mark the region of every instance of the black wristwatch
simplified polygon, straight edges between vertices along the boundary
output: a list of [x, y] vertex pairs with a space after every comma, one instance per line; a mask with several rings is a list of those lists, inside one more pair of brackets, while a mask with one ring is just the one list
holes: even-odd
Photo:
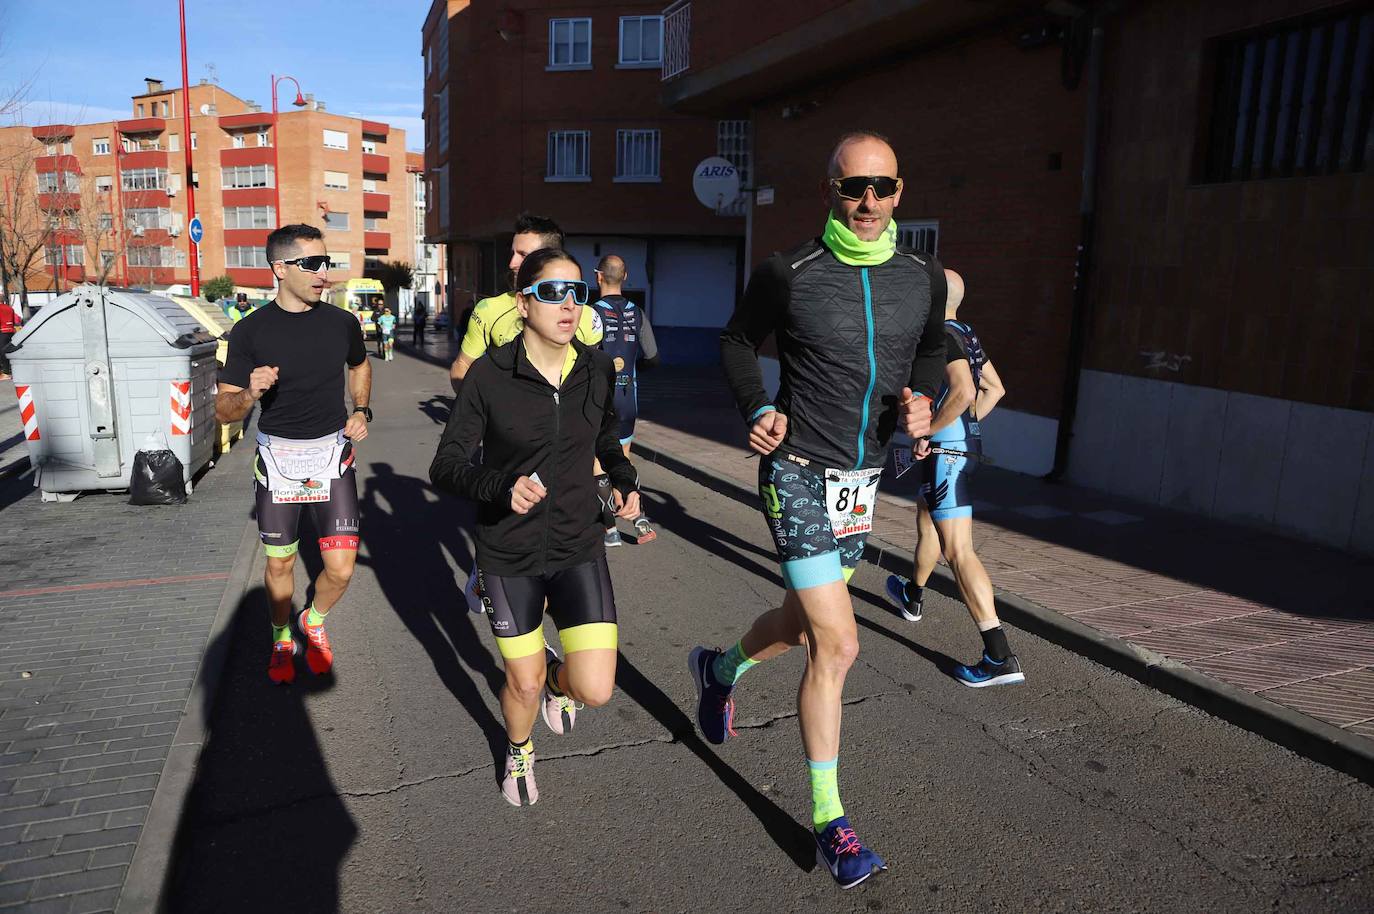
[[365, 420], [370, 424], [373, 419], [373, 414], [370, 408], [366, 406], [355, 406], [353, 412], [356, 413], [362, 413]]

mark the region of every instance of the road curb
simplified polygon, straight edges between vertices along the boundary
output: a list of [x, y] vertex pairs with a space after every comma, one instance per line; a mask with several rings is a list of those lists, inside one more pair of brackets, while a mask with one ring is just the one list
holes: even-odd
[[[1006, 622], [1135, 679], [1159, 691], [1263, 737], [1300, 755], [1374, 785], [1374, 742], [1201, 673], [1164, 656], [1103, 633], [1065, 615], [1036, 604], [1023, 597], [998, 590], [995, 598], [999, 615]], [[758, 503], [757, 492], [748, 486], [668, 452], [635, 440], [633, 453], [720, 494], [755, 508]], [[913, 565], [911, 552], [871, 536], [864, 551], [864, 560], [884, 570], [910, 577]], [[938, 564], [935, 573], [942, 585], [936, 589], [958, 596], [952, 573]]]
[[117, 914], [141, 914], [164, 909], [176, 839], [208, 732], [210, 714], [227, 659], [230, 639], [224, 636], [244, 595], [258, 577], [255, 571], [262, 553], [255, 520], [247, 521], [207, 639], [207, 649], [194, 678], [186, 708], [175, 733], [115, 910]]

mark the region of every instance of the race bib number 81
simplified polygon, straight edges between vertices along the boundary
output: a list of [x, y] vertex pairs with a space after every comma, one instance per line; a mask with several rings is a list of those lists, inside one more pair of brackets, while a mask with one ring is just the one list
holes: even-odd
[[834, 534], [837, 539], [859, 534], [865, 534], [871, 531], [881, 468], [850, 471], [831, 469], [825, 471], [827, 509]]

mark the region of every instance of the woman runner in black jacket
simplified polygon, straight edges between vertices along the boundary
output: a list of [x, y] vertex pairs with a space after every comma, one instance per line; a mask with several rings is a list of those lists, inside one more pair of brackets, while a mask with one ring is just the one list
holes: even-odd
[[[517, 305], [524, 323], [522, 333], [507, 345], [490, 350], [470, 368], [429, 471], [435, 487], [478, 502], [476, 541], [479, 589], [507, 671], [500, 698], [510, 747], [501, 792], [512, 805], [532, 805], [539, 797], [533, 774], [532, 727], [541, 708], [546, 723], [555, 733], [564, 734], [573, 727], [577, 703], [599, 707], [609, 700], [614, 684], [617, 642], [616, 610], [606, 560], [593, 466], [596, 457], [611, 478], [618, 516], [633, 518], [640, 512], [636, 472], [620, 448], [613, 402], [614, 367], [609, 356], [572, 339], [588, 295], [577, 260], [562, 250], [544, 249], [527, 256], [517, 275]], [[567, 658], [562, 662], [544, 640], [542, 626], [546, 602]], [[483, 453], [481, 465], [471, 463], [480, 443]]]

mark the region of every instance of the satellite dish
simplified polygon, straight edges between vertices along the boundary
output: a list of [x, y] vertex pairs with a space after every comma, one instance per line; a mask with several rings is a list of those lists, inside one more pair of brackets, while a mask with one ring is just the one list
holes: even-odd
[[210, 114], [211, 107], [208, 103], [204, 103], [200, 106], [199, 110], [202, 115], [206, 115]]

